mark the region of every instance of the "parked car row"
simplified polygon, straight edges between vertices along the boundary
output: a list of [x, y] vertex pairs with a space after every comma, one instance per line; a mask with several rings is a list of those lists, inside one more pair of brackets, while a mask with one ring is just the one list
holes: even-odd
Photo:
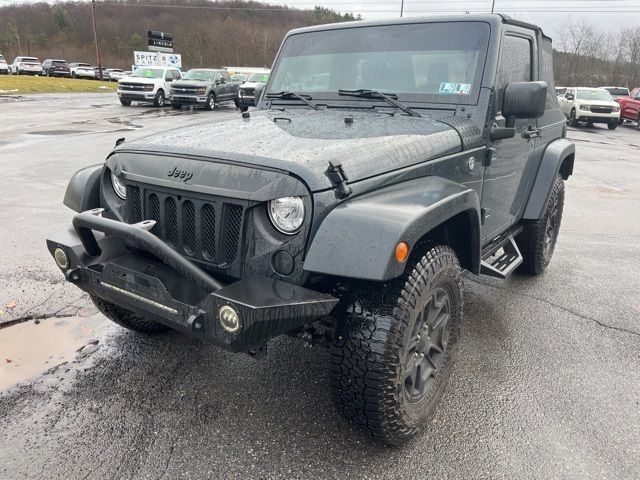
[[152, 103], [158, 107], [163, 107], [168, 100], [174, 109], [179, 109], [183, 106], [194, 106], [212, 110], [219, 104], [233, 102], [241, 111], [245, 111], [251, 106], [255, 106], [264, 86], [269, 79], [269, 70], [249, 74], [235, 73], [231, 75], [227, 69], [196, 68], [188, 70], [184, 75], [176, 67], [149, 67], [145, 66], [136, 68], [131, 75], [120, 79], [117, 92], [120, 101], [123, 106], [130, 106], [134, 101]]
[[[49, 77], [65, 77], [91, 79], [100, 79], [101, 68], [82, 62], [74, 62], [70, 63], [62, 59], [46, 59], [42, 62], [36, 57], [17, 56], [12, 63], [8, 65], [5, 59], [0, 53], [0, 74], [29, 75], [43, 75]], [[102, 68], [102, 79], [109, 81], [117, 81], [125, 77], [129, 73], [121, 69], [109, 68]]]
[[636, 126], [640, 131], [640, 87], [630, 92], [627, 87], [605, 86], [596, 88], [588, 87], [556, 87], [556, 94], [562, 110], [568, 120], [570, 126], [577, 127], [582, 123], [591, 124], [606, 124], [610, 130], [614, 130], [626, 120], [636, 122]]

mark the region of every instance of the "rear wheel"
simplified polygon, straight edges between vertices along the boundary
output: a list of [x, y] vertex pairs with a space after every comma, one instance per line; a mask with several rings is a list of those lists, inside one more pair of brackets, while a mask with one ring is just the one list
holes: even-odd
[[131, 100], [127, 99], [125, 99], [121, 98], [120, 101], [123, 106], [130, 106], [132, 102]]
[[523, 230], [515, 239], [523, 257], [523, 261], [518, 270], [531, 275], [541, 274], [549, 264], [554, 251], [558, 236], [563, 212], [564, 198], [564, 182], [561, 176], [557, 175], [546, 207], [541, 218], [537, 220], [525, 223]]
[[613, 120], [608, 122], [608, 129], [610, 130], [614, 130], [618, 127], [619, 123], [617, 120]]
[[154, 98], [154, 106], [159, 107], [164, 107], [165, 105], [165, 96], [163, 90], [159, 89]]
[[133, 331], [149, 334], [163, 333], [171, 329], [160, 323], [148, 319], [138, 314], [114, 304], [94, 295], [90, 295], [91, 299], [101, 313], [114, 322], [123, 327]]
[[576, 128], [579, 127], [579, 123], [576, 117], [576, 113], [575, 109], [572, 109], [570, 113], [569, 121], [569, 125]]
[[180, 110], [182, 106], [183, 105], [179, 104], [172, 103], [172, 108], [176, 110]]
[[346, 308], [331, 349], [331, 382], [333, 398], [337, 409], [351, 422], [368, 430], [377, 440], [389, 444], [401, 444], [410, 439], [432, 416], [444, 391], [453, 365], [462, 314], [462, 284], [460, 267], [454, 251], [445, 246], [432, 246], [422, 256], [411, 259], [403, 275], [392, 281], [365, 287], [353, 294], [354, 299]]

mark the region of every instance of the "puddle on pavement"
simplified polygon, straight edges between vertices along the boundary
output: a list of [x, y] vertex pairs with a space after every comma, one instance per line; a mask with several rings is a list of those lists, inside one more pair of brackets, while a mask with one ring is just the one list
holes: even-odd
[[28, 134], [33, 135], [45, 135], [49, 136], [64, 135], [71, 134], [86, 133], [86, 130], [45, 130], [41, 131], [27, 132]]
[[42, 320], [37, 324], [33, 320], [0, 329], [0, 391], [26, 381], [49, 370], [91, 353], [97, 349], [98, 343], [105, 335], [109, 325], [108, 321], [102, 315], [94, 315], [87, 317], [53, 318]]
[[128, 130], [132, 130], [144, 128], [143, 127], [142, 125], [135, 124], [132, 122], [124, 118], [108, 118], [105, 120], [109, 123], [118, 125], [122, 125], [128, 128], [126, 129]]

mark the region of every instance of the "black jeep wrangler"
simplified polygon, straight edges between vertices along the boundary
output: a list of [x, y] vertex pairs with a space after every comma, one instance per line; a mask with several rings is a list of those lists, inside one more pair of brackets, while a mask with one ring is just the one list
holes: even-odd
[[574, 145], [565, 138], [565, 120], [555, 97], [551, 41], [535, 26], [497, 15], [468, 15], [369, 23], [363, 22], [305, 28], [290, 32], [283, 41], [258, 111], [222, 122], [207, 122], [119, 144], [103, 164], [81, 170], [70, 180], [64, 204], [78, 212], [69, 228], [50, 237], [48, 248], [68, 280], [87, 292], [105, 316], [127, 328], [148, 334], [176, 329], [233, 351], [263, 355], [268, 340], [282, 333], [329, 345], [332, 395], [340, 412], [384, 443], [397, 444], [407, 440], [433, 414], [451, 372], [463, 315], [463, 271], [505, 278], [518, 268], [526, 274], [539, 275], [550, 263], [560, 227], [565, 181], [573, 171]]

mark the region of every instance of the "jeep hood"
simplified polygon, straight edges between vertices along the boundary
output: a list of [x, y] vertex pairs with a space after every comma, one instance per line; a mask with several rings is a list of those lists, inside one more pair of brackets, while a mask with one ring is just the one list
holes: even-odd
[[[233, 163], [256, 168], [273, 169], [288, 172], [302, 179], [313, 192], [333, 187], [326, 173], [330, 162], [342, 164], [349, 183], [461, 151], [462, 143], [459, 133], [448, 125], [431, 116], [415, 117], [368, 112], [293, 109], [287, 112], [271, 110], [252, 113], [250, 119], [235, 118], [220, 122], [213, 121], [163, 132], [121, 144], [114, 152], [121, 158], [138, 154], [151, 154], [161, 157], [175, 167], [194, 170], [188, 163], [198, 161]], [[125, 162], [132, 166], [142, 162]], [[195, 169], [201, 171], [201, 165]], [[141, 171], [132, 173], [145, 174]]]

